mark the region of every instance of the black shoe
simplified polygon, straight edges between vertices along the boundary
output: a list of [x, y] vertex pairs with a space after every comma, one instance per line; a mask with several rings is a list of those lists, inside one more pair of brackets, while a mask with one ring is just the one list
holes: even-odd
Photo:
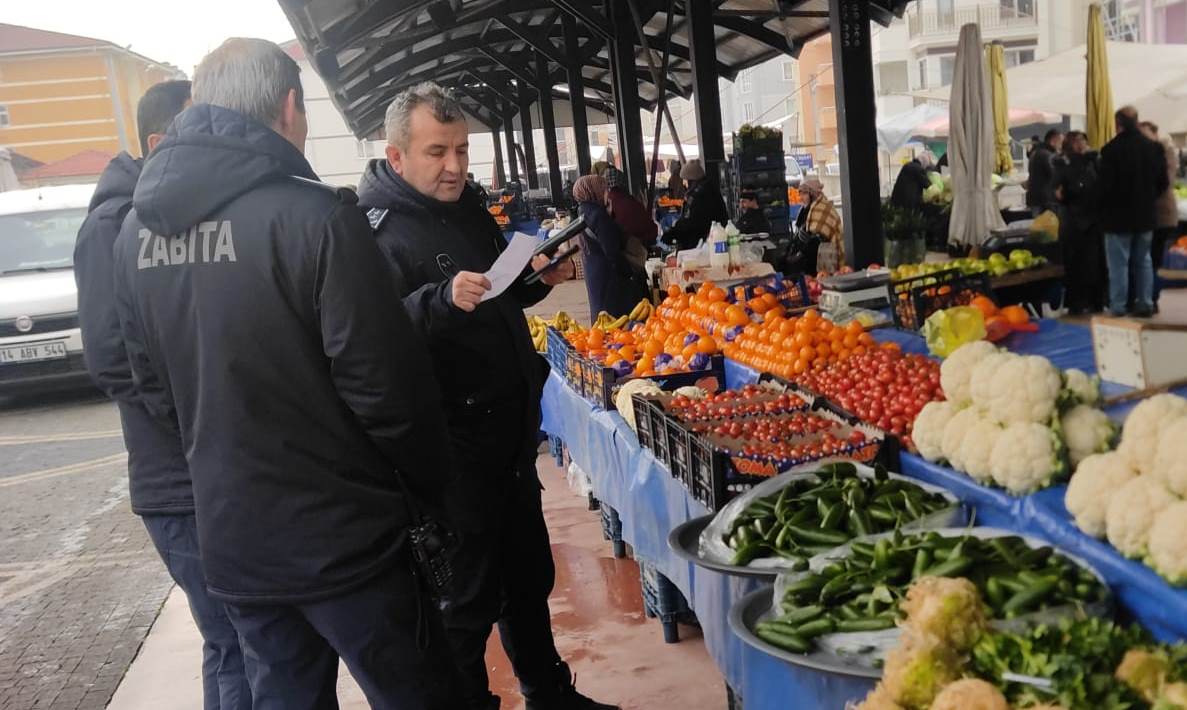
[[585, 696], [576, 690], [575, 685], [571, 684], [562, 689], [559, 694], [547, 699], [525, 699], [525, 710], [622, 710], [619, 706], [598, 702]]
[[1154, 313], [1154, 309], [1149, 306], [1138, 306], [1133, 309], [1132, 314], [1134, 318], [1148, 318], [1152, 317]]

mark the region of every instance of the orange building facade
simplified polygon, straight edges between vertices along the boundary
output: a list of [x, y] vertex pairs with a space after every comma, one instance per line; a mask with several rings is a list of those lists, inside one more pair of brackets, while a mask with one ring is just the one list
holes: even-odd
[[103, 40], [0, 24], [0, 145], [43, 163], [57, 162], [86, 151], [97, 151], [113, 155], [123, 149], [134, 155], [140, 154], [136, 120], [136, 104], [150, 85], [184, 76], [172, 65], [156, 62]]

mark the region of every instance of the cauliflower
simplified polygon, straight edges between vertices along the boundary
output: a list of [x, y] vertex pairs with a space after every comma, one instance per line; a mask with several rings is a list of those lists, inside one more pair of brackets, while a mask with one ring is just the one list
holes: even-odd
[[936, 461], [943, 458], [942, 440], [946, 425], [957, 411], [955, 406], [951, 402], [945, 401], [934, 401], [928, 403], [922, 408], [914, 421], [912, 432], [912, 439], [921, 456], [929, 461]]
[[883, 684], [879, 683], [867, 696], [863, 702], [854, 709], [856, 710], [903, 710], [902, 706], [897, 703]]
[[1165, 681], [1169, 666], [1168, 659], [1161, 654], [1141, 649], [1129, 649], [1115, 671], [1114, 676], [1138, 693], [1149, 702], [1153, 702], [1158, 696]]
[[1065, 497], [1065, 504], [1080, 529], [1087, 534], [1099, 538], [1105, 537], [1106, 529], [1106, 513], [1112, 495], [1126, 483], [1138, 475], [1126, 458], [1115, 452], [1091, 455], [1081, 462], [1070, 481]]
[[970, 385], [974, 366], [987, 356], [999, 352], [998, 348], [988, 341], [978, 340], [960, 347], [942, 362], [940, 371], [941, 375], [941, 386], [946, 398], [960, 407], [966, 406], [971, 402]]
[[1139, 476], [1126, 483], [1111, 496], [1106, 513], [1106, 531], [1109, 542], [1123, 554], [1132, 558], [1142, 558], [1146, 553], [1150, 528], [1158, 513], [1172, 504], [1175, 500], [1158, 479], [1148, 476]]
[[1187, 682], [1177, 682], [1164, 685], [1160, 696], [1153, 710], [1182, 710], [1187, 709]]
[[970, 650], [987, 628], [986, 613], [977, 589], [969, 579], [927, 576], [919, 578], [910, 586], [905, 600], [899, 607], [907, 615], [905, 626], [913, 633], [931, 636], [959, 652]]
[[1044, 423], [1049, 421], [1056, 410], [1056, 403], [1062, 384], [1060, 373], [1047, 359], [1040, 356], [988, 356], [975, 368], [972, 383], [972, 402], [986, 411], [991, 418], [1003, 425], [1024, 422]]
[[632, 430], [637, 430], [633, 406], [632, 395], [637, 394], [649, 395], [656, 394], [662, 394], [662, 391], [653, 381], [643, 378], [628, 381], [620, 387], [614, 401], [616, 408]]
[[958, 679], [958, 660], [954, 653], [934, 638], [912, 634], [906, 634], [902, 643], [887, 654], [882, 681], [891, 697], [907, 710], [921, 710], [926, 709], [942, 688]]
[[1066, 474], [1067, 468], [1058, 436], [1049, 427], [1031, 422], [1010, 424], [999, 436], [990, 456], [990, 472], [995, 482], [1015, 495], [1027, 494], [1043, 487]]
[[1142, 401], [1129, 414], [1124, 424], [1119, 451], [1134, 463], [1139, 472], [1144, 475], [1153, 471], [1155, 458], [1164, 429], [1173, 421], [1187, 415], [1187, 399], [1171, 394], [1159, 394]]
[[930, 706], [930, 710], [1010, 710], [1010, 706], [1001, 691], [993, 685], [983, 680], [972, 678], [966, 678], [950, 684], [943, 689]]
[[1003, 430], [999, 425], [984, 417], [979, 417], [977, 421], [967, 430], [960, 444], [958, 455], [963, 465], [963, 471], [980, 483], [990, 483], [992, 479], [990, 464], [990, 460], [993, 449]]
[[962, 443], [964, 436], [981, 418], [980, 413], [972, 407], [957, 411], [944, 426], [941, 448], [944, 456], [953, 467], [959, 470], [964, 470], [963, 462], [960, 456]]
[[1159, 478], [1170, 491], [1180, 497], [1187, 497], [1187, 417], [1181, 417], [1162, 426], [1153, 465], [1152, 475]]
[[1179, 501], [1168, 506], [1156, 516], [1149, 530], [1147, 563], [1174, 585], [1187, 585], [1187, 501]]
[[674, 390], [672, 394], [680, 397], [681, 395], [693, 400], [702, 400], [708, 398], [708, 392], [704, 389], [694, 386], [685, 386]]
[[1063, 376], [1064, 385], [1060, 397], [1060, 402], [1068, 405], [1081, 404], [1095, 406], [1100, 402], [1101, 396], [1100, 388], [1101, 380], [1099, 376], [1095, 375], [1090, 376], [1078, 369], [1073, 368], [1064, 371]]
[[1062, 415], [1060, 421], [1071, 464], [1075, 468], [1082, 461], [1093, 454], [1106, 452], [1112, 450], [1117, 434], [1117, 428], [1103, 411], [1084, 404], [1078, 404]]

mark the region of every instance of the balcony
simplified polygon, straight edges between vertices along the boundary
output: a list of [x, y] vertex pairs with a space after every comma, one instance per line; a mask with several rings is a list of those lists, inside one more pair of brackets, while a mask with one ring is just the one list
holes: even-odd
[[997, 4], [982, 4], [955, 8], [952, 12], [941, 13], [935, 10], [920, 10], [916, 7], [908, 10], [907, 17], [909, 37], [912, 42], [937, 40], [942, 38], [955, 37], [964, 24], [974, 23], [980, 26], [983, 38], [987, 40], [1014, 30], [1037, 29], [1037, 17], [1032, 14], [1020, 14], [1015, 9]]

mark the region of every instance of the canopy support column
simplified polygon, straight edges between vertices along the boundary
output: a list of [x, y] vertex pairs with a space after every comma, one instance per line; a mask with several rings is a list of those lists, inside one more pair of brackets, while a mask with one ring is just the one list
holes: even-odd
[[868, 0], [834, 0], [830, 4], [830, 18], [840, 153], [843, 212], [846, 253], [850, 264], [858, 269], [883, 259], [877, 144], [875, 124], [876, 113]]
[[639, 98], [639, 83], [636, 78], [635, 35], [627, 0], [608, 0], [607, 4], [614, 35], [611, 45], [611, 51], [615, 110], [619, 127], [619, 142], [623, 165], [623, 171], [626, 175], [630, 192], [635, 195], [645, 187], [645, 171], [642, 129]]
[[491, 134], [494, 152], [494, 169], [498, 188], [506, 187], [506, 177], [504, 165], [503, 152], [498, 129], [491, 128]]
[[544, 141], [549, 173], [549, 185], [554, 206], [561, 205], [563, 190], [560, 169], [560, 163], [552, 94], [552, 83], [548, 70], [549, 61], [542, 53], [536, 52], [537, 80], [537, 92], [539, 99], [540, 118], [544, 135]]
[[532, 90], [527, 84], [517, 81], [517, 93], [519, 105], [519, 112], [523, 151], [524, 155], [527, 185], [529, 189], [535, 189], [539, 187], [536, 169], [536, 161], [534, 149], [533, 124], [531, 114]]
[[510, 172], [510, 180], [517, 183], [520, 179], [516, 155], [514, 136], [514, 122], [513, 124], [514, 113], [509, 104], [503, 107], [503, 122], [504, 134], [508, 155], [507, 155]]
[[686, 0], [689, 51], [693, 82], [693, 97], [700, 157], [708, 178], [716, 184], [719, 180], [719, 169], [726, 159], [722, 137], [722, 127], [716, 56], [713, 10], [715, 3], [710, 0]]
[[591, 171], [591, 164], [588, 125], [581, 63], [577, 49], [579, 46], [578, 31], [576, 19], [567, 12], [562, 15], [563, 38], [570, 61], [566, 67], [569, 95], [572, 117], [572, 127], [575, 138], [574, 148], [579, 175], [588, 175]]

